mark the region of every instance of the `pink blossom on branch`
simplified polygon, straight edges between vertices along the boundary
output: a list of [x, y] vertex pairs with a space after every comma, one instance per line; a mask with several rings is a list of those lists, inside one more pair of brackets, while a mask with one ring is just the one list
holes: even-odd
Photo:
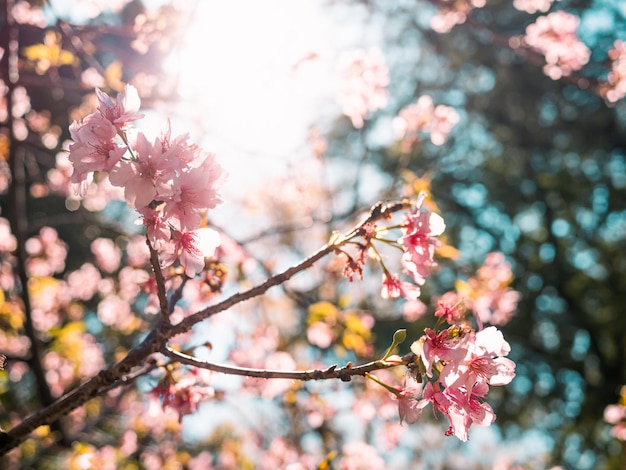
[[117, 132], [114, 126], [107, 120], [97, 114], [90, 114], [80, 123], [74, 121], [70, 126], [70, 133], [74, 142], [69, 146], [69, 159], [73, 166], [73, 171], [70, 182], [77, 184], [83, 183], [87, 178], [89, 174], [95, 171], [111, 171], [115, 165], [119, 162], [126, 151], [126, 147], [120, 146], [114, 142]]
[[381, 296], [384, 299], [395, 299], [400, 297], [411, 300], [416, 300], [420, 295], [420, 289], [417, 285], [409, 283], [410, 282], [401, 281], [398, 276], [390, 274], [389, 272], [384, 272], [383, 277]]
[[138, 114], [141, 102], [136, 89], [131, 85], [126, 84], [121, 93], [118, 93], [116, 99], [112, 99], [109, 95], [96, 88], [96, 93], [99, 103], [99, 111], [102, 117], [114, 125], [117, 131], [121, 131], [125, 129], [129, 122], [142, 118], [143, 114]]
[[442, 217], [436, 213], [424, 211], [418, 207], [405, 216], [402, 225], [403, 236], [399, 239], [398, 243], [403, 247], [405, 251], [402, 257], [402, 262], [404, 270], [410, 275], [418, 285], [422, 285], [430, 273], [430, 268], [436, 266], [434, 259], [435, 249], [441, 244], [436, 237], [442, 234], [445, 228], [445, 224]]
[[[88, 115], [80, 123], [74, 122], [70, 128], [74, 142], [70, 145], [68, 157], [73, 166], [72, 182], [82, 184], [83, 193], [94, 171], [108, 171], [111, 184], [124, 188], [124, 195], [128, 204], [140, 213], [150, 245], [160, 254], [163, 267], [171, 266], [177, 259], [191, 278], [204, 269], [204, 258], [213, 254], [220, 240], [213, 235], [208, 243], [199, 243], [198, 234], [207, 212], [222, 202], [217, 188], [224, 178], [224, 172], [213, 154], [206, 152], [187, 142], [187, 134], [172, 139], [169, 123], [161, 136], [150, 142], [143, 133], [138, 132], [132, 142], [127, 133], [129, 123], [142, 117], [138, 112], [140, 103], [136, 89], [128, 84], [115, 100], [96, 88], [97, 97], [100, 105], [99, 111]], [[118, 140], [124, 142], [125, 146], [118, 145]]]

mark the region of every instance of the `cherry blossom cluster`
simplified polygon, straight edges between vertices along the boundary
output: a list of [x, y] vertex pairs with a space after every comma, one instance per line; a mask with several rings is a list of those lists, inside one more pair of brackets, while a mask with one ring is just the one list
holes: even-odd
[[490, 386], [501, 386], [510, 383], [515, 375], [515, 363], [506, 357], [510, 351], [510, 346], [504, 339], [502, 332], [493, 326], [476, 331], [468, 327], [453, 326], [438, 332], [430, 329], [425, 329], [425, 335], [411, 345], [411, 350], [416, 356], [415, 380], [410, 378], [401, 389], [392, 389], [398, 400], [398, 407], [400, 418], [410, 424], [416, 422], [427, 405], [432, 404], [434, 409], [448, 418], [450, 425], [445, 435], [455, 436], [464, 442], [468, 440], [468, 431], [472, 425], [488, 426], [494, 422], [496, 417], [490, 405], [484, 401]]
[[188, 276], [192, 277], [203, 270], [206, 256], [211, 256], [219, 243], [218, 233], [202, 227], [208, 210], [214, 208], [221, 203], [218, 186], [225, 174], [213, 155], [189, 143], [187, 134], [172, 138], [169, 123], [162, 135], [150, 141], [145, 134], [130, 128], [130, 123], [142, 117], [139, 113], [140, 101], [137, 91], [132, 85], [126, 85], [124, 89], [115, 99], [96, 88], [99, 106], [97, 111], [71, 124], [70, 131], [73, 142], [70, 146], [68, 158], [73, 166], [71, 180], [77, 187], [80, 193], [84, 194], [95, 172], [107, 172], [112, 185], [123, 188], [126, 202], [140, 214], [151, 247], [158, 252], [162, 267], [171, 266], [178, 260]]
[[458, 123], [460, 119], [459, 115], [453, 107], [442, 105], [435, 106], [432, 98], [428, 95], [423, 95], [415, 102], [401, 109], [398, 115], [393, 121], [393, 126], [397, 137], [401, 139], [403, 151], [408, 151], [415, 142], [421, 140], [421, 133], [430, 134], [430, 140], [435, 145], [442, 145], [446, 140], [454, 125]]
[[[359, 233], [363, 242], [350, 242], [357, 247], [357, 254], [353, 255], [342, 249], [336, 250], [346, 256], [346, 263], [344, 269], [344, 276], [352, 280], [355, 275], [362, 277], [364, 265], [368, 256], [374, 256], [380, 264], [383, 271], [381, 296], [385, 299], [403, 298], [413, 300], [418, 298], [421, 292], [419, 286], [423, 285], [431, 270], [437, 264], [434, 258], [436, 248], [441, 245], [437, 237], [442, 234], [445, 228], [445, 222], [439, 214], [423, 209], [422, 204], [426, 194], [422, 193], [410, 211], [404, 215], [400, 224], [388, 227], [378, 227], [374, 224], [366, 224]], [[393, 273], [386, 265], [382, 257], [375, 246], [374, 241], [390, 245], [402, 251], [401, 262], [401, 271], [410, 277], [413, 282], [402, 281], [398, 274]], [[392, 229], [400, 229], [401, 237], [397, 239], [389, 239], [385, 238]]]
[[342, 108], [342, 112], [349, 117], [354, 127], [358, 129], [362, 128], [370, 113], [385, 107], [388, 102], [388, 93], [386, 88], [389, 83], [389, 73], [384, 56], [378, 48], [372, 48], [368, 50], [360, 49], [349, 53], [342, 57], [342, 67], [344, 75], [339, 88], [338, 101]]
[[626, 41], [616, 40], [613, 47], [608, 53], [609, 58], [611, 61], [611, 69], [608, 75], [606, 83], [601, 84], [600, 91], [609, 103], [614, 103], [626, 96]]
[[590, 49], [577, 37], [577, 29], [580, 21], [578, 17], [564, 11], [557, 11], [547, 15], [538, 17], [536, 21], [527, 27], [522, 40], [525, 44], [543, 55], [546, 63], [543, 68], [544, 73], [554, 80], [567, 76], [580, 69], [590, 60]]

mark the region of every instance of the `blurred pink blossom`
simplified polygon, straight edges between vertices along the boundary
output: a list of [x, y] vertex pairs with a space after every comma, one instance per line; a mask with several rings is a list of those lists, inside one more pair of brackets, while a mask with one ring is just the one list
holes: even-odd
[[[607, 406], [604, 411], [604, 420], [609, 423], [614, 425], [611, 429], [611, 435], [617, 439], [622, 441], [626, 441], [626, 406], [619, 404], [612, 404]], [[625, 389], [623, 386], [622, 391], [622, 395]]]
[[418, 286], [405, 281], [401, 281], [399, 277], [388, 272], [384, 272], [383, 276], [381, 296], [384, 299], [395, 299], [401, 297], [410, 300], [415, 300], [419, 297], [421, 292]]
[[626, 96], [626, 41], [616, 40], [613, 47], [608, 53], [609, 58], [611, 61], [611, 69], [608, 75], [606, 83], [600, 83], [600, 91], [609, 103], [615, 103]]
[[65, 261], [67, 254], [67, 245], [59, 238], [56, 229], [49, 227], [43, 227], [40, 231], [38, 235], [27, 240], [25, 246], [28, 257], [26, 261], [26, 268], [29, 276], [40, 277], [50, 276], [55, 273], [61, 273], [65, 268]]
[[550, 8], [555, 0], [514, 0], [513, 3], [514, 8], [532, 14], [539, 12], [546, 13]]
[[388, 102], [388, 93], [386, 88], [389, 83], [389, 74], [384, 56], [378, 47], [367, 50], [360, 49], [346, 54], [341, 58], [342, 66], [344, 73], [339, 89], [338, 101], [342, 108], [343, 113], [350, 118], [354, 127], [358, 129], [362, 128], [370, 113], [385, 107]]
[[330, 347], [336, 338], [334, 333], [332, 329], [326, 322], [316, 321], [307, 327], [307, 338], [310, 343], [320, 348], [326, 348]]
[[16, 22], [20, 24], [28, 24], [42, 28], [46, 27], [49, 23], [45, 16], [41, 7], [31, 5], [29, 1], [21, 0], [14, 4], [11, 14]]
[[98, 238], [93, 240], [90, 246], [91, 251], [94, 255], [96, 264], [99, 268], [108, 273], [111, 273], [115, 271], [119, 268], [121, 259], [121, 250], [111, 238]]
[[439, 12], [431, 18], [430, 25], [433, 30], [439, 33], [448, 33], [455, 25], [464, 23], [472, 9], [485, 7], [486, 0], [441, 0], [438, 4], [440, 8]]
[[455, 109], [449, 106], [441, 105], [435, 106], [432, 99], [429, 95], [423, 95], [416, 102], [401, 109], [398, 116], [392, 122], [396, 135], [401, 140], [402, 150], [407, 153], [414, 143], [421, 140], [421, 133], [430, 134], [430, 140], [435, 145], [440, 145], [444, 144], [453, 127], [459, 122], [460, 118]]
[[570, 13], [561, 10], [537, 18], [535, 22], [527, 27], [523, 39], [526, 44], [544, 56], [546, 63], [543, 68], [544, 73], [554, 80], [567, 76], [580, 69], [589, 61], [590, 51], [584, 43], [580, 41], [576, 33], [580, 21], [578, 17]]
[[11, 228], [8, 219], [0, 217], [0, 251], [9, 252], [13, 252], [17, 247], [17, 241], [11, 232]]
[[375, 448], [364, 442], [360, 441], [355, 441], [344, 444], [342, 448], [341, 457], [338, 463], [339, 470], [385, 470], [386, 466], [385, 462], [378, 453]]
[[427, 312], [427, 308], [426, 304], [418, 299], [414, 300], [410, 300], [404, 303], [402, 307], [403, 319], [407, 322], [413, 322], [424, 316]]

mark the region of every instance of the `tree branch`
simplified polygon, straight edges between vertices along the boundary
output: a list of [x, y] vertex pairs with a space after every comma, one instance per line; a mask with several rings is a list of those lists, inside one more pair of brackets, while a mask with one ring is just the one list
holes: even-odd
[[260, 378], [271, 379], [287, 379], [304, 381], [317, 380], [339, 379], [345, 382], [350, 381], [353, 376], [363, 376], [372, 371], [390, 368], [395, 366], [408, 364], [415, 356], [411, 353], [401, 358], [402, 362], [390, 362], [379, 360], [353, 367], [350, 362], [344, 366], [339, 368], [335, 364], [323, 370], [288, 371], [246, 368], [242, 367], [221, 365], [198, 359], [165, 346], [161, 349], [161, 353], [173, 360], [180, 363], [225, 374]]
[[331, 241], [317, 252], [297, 265], [269, 278], [261, 284], [246, 291], [235, 294], [219, 303], [215, 304], [187, 317], [172, 327], [170, 332], [172, 337], [189, 331], [194, 325], [216, 314], [226, 310], [235, 305], [263, 294], [272, 287], [282, 284], [298, 273], [313, 266], [317, 261], [338, 248], [351, 239], [359, 235], [367, 224], [390, 217], [395, 212], [408, 209], [414, 204], [408, 200], [404, 200], [384, 206], [381, 202], [372, 208], [368, 217], [354, 228], [348, 235], [337, 240]]

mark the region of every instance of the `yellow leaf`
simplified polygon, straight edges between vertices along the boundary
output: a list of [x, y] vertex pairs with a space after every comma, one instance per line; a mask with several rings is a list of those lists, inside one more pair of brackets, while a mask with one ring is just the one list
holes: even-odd
[[336, 318], [338, 314], [338, 310], [335, 305], [327, 301], [320, 301], [309, 306], [308, 311], [308, 316], [307, 323], [313, 323], [316, 321], [322, 321], [329, 317]]
[[105, 79], [108, 87], [119, 92], [123, 89], [125, 85], [123, 81], [122, 82], [123, 64], [119, 61], [114, 61], [106, 68], [105, 73]]
[[460, 255], [460, 251], [456, 248], [451, 245], [444, 244], [436, 249], [436, 254], [440, 257], [450, 259], [459, 259]]
[[461, 297], [467, 297], [471, 298], [472, 296], [473, 290], [469, 283], [465, 281], [461, 280], [457, 280], [455, 283], [455, 289]]
[[43, 74], [51, 67], [58, 67], [64, 65], [70, 65], [76, 62], [76, 58], [72, 52], [62, 49], [60, 36], [57, 32], [50, 30], [45, 33], [43, 44], [37, 44], [26, 47], [22, 51], [24, 56], [29, 60], [36, 63], [36, 68], [38, 73]]

